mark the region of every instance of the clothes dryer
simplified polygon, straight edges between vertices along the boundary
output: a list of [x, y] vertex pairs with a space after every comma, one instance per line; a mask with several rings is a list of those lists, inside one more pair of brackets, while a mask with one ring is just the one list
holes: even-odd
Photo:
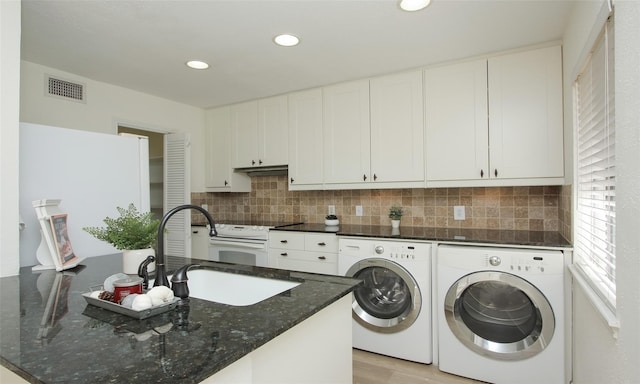
[[566, 382], [565, 356], [564, 257], [562, 251], [554, 251], [442, 245], [437, 248], [437, 315], [439, 370], [492, 383], [562, 384]]
[[353, 322], [353, 346], [359, 349], [412, 361], [428, 364], [432, 362], [431, 291], [431, 244], [427, 243], [355, 238], [339, 238], [338, 270], [340, 275], [361, 279], [364, 283], [353, 292], [352, 312]]

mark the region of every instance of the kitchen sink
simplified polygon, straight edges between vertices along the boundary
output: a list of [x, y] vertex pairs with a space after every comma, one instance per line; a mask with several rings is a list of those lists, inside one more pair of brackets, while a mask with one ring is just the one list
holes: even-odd
[[206, 269], [188, 270], [188, 285], [191, 297], [234, 306], [247, 306], [252, 305], [298, 286], [301, 282], [259, 277], [240, 274], [230, 273]]

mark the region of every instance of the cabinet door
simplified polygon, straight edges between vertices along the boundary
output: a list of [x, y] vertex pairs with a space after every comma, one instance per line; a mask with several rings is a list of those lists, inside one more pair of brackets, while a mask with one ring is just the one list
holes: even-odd
[[257, 166], [258, 160], [258, 117], [257, 100], [245, 103], [238, 104], [230, 106], [231, 120], [232, 150], [232, 168], [240, 168]]
[[257, 156], [258, 166], [288, 165], [288, 125], [287, 102], [287, 95], [258, 100], [258, 153], [253, 156]]
[[488, 179], [488, 125], [487, 102], [487, 60], [479, 60], [429, 69], [425, 71], [426, 141], [426, 178], [430, 181]]
[[251, 185], [248, 175], [233, 172], [231, 161], [231, 136], [230, 107], [222, 107], [206, 111], [205, 140], [205, 186], [207, 191], [214, 192], [249, 192]]
[[323, 89], [324, 173], [324, 180], [326, 184], [337, 183], [359, 183], [368, 182], [370, 178], [370, 127], [369, 104], [369, 84], [368, 80], [332, 85]]
[[490, 58], [489, 63], [489, 94], [490, 164], [492, 177], [503, 178], [530, 178], [563, 177], [564, 173], [563, 156], [562, 77], [561, 50], [560, 46], [555, 46]]
[[416, 71], [372, 79], [370, 83], [371, 101], [371, 163], [372, 181], [377, 182], [391, 182], [424, 181], [424, 105], [422, 89], [422, 71]]
[[315, 89], [289, 94], [289, 106], [288, 110], [289, 120], [289, 187], [294, 190], [296, 186], [312, 185], [321, 185], [323, 181], [323, 142], [322, 119], [322, 89]]

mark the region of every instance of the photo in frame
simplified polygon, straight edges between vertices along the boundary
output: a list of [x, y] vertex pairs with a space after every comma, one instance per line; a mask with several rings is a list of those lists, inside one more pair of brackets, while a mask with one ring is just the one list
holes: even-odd
[[51, 215], [50, 218], [51, 229], [55, 245], [55, 249], [59, 262], [63, 269], [67, 266], [76, 264], [79, 260], [74, 253], [68, 233], [67, 220], [67, 214], [58, 214], [56, 215]]

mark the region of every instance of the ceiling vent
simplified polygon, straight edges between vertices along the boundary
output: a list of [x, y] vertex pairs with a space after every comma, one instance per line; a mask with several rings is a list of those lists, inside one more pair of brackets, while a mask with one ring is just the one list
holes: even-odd
[[68, 81], [50, 76], [46, 76], [46, 94], [50, 96], [62, 98], [79, 102], [85, 102], [85, 88], [84, 84]]

